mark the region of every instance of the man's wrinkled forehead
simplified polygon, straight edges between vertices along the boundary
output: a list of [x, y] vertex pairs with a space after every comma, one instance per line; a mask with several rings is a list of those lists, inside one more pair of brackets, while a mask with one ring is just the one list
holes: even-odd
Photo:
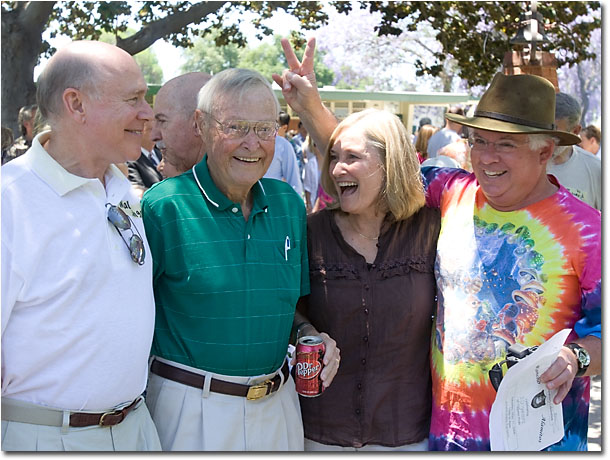
[[473, 135], [483, 138], [487, 139], [491, 138], [500, 139], [506, 139], [518, 141], [522, 141], [528, 138], [528, 133], [509, 133], [496, 131], [484, 130], [479, 128], [475, 128], [471, 127], [470, 129]]
[[[221, 116], [227, 119], [254, 120], [277, 121], [278, 114], [275, 109], [275, 102], [272, 95], [264, 98], [261, 104], [252, 109], [250, 105], [243, 103], [248, 92], [235, 92], [233, 93], [229, 92], [216, 98], [213, 105], [213, 113], [216, 117]], [[266, 91], [266, 88], [261, 86], [260, 91]], [[259, 95], [266, 93], [258, 93]]]

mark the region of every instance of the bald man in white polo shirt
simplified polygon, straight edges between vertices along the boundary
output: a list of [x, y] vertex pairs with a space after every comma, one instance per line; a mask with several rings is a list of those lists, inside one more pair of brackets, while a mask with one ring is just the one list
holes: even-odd
[[2, 337], [2, 451], [49, 451], [76, 450], [97, 451], [160, 450], [159, 438], [142, 396], [147, 381], [147, 364], [153, 332], [154, 312], [151, 262], [137, 197], [133, 194], [128, 180], [114, 165], [139, 158], [143, 124], [152, 118], [152, 110], [143, 98], [148, 90], [140, 69], [129, 54], [110, 44], [80, 41], [65, 46], [49, 60], [38, 81], [38, 106], [52, 130], [39, 134], [26, 154], [2, 167], [1, 265], [2, 271], [1, 313]]

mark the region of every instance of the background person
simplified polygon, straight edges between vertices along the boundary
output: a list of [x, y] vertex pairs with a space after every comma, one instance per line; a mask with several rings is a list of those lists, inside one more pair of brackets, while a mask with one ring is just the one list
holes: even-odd
[[593, 125], [589, 125], [580, 132], [581, 141], [579, 145], [584, 149], [595, 155], [599, 158], [601, 158], [601, 130], [597, 126]]
[[55, 52], [38, 78], [37, 97], [39, 109], [52, 130], [38, 134], [28, 152], [2, 167], [2, 304], [2, 451], [52, 451], [75, 450], [97, 451], [160, 450], [157, 433], [142, 397], [147, 378], [147, 365], [154, 327], [154, 305], [152, 287], [152, 265], [137, 199], [127, 179], [113, 164], [138, 159], [144, 123], [152, 118], [152, 111], [144, 99], [148, 87], [133, 57], [118, 47], [101, 42], [75, 41]]
[[[432, 120], [428, 117], [424, 117], [419, 120], [419, 122], [417, 132], [414, 133], [412, 137], [412, 144], [414, 145], [417, 143], [417, 139], [419, 134], [419, 132], [423, 126], [428, 125], [432, 125]], [[424, 151], [426, 154], [427, 155], [427, 151]]]
[[20, 135], [8, 149], [7, 154], [2, 159], [2, 164], [3, 164], [22, 155], [30, 148], [32, 144], [34, 125], [34, 120], [37, 110], [37, 104], [33, 104], [20, 108], [18, 116], [18, 122], [20, 129]]
[[421, 163], [428, 158], [427, 148], [429, 140], [432, 135], [438, 131], [438, 128], [430, 124], [426, 124], [419, 128], [417, 135], [417, 138], [414, 145], [417, 153], [418, 159]]
[[288, 183], [301, 198], [304, 194], [302, 181], [297, 159], [294, 149], [288, 140], [278, 135], [275, 139], [275, 149], [272, 161], [264, 176], [266, 178], [282, 180]]
[[460, 168], [470, 172], [472, 172], [472, 166], [470, 160], [470, 148], [466, 139], [460, 139], [439, 149], [438, 154], [435, 158], [430, 158], [424, 161], [421, 165], [422, 167], [429, 166]]
[[[557, 146], [551, 159], [547, 164], [547, 172], [556, 177], [560, 184], [570, 191], [573, 195], [596, 209], [601, 210], [602, 198], [602, 167], [598, 157], [576, 145], [568, 145], [566, 146]], [[556, 96], [555, 115], [555, 122], [558, 129], [578, 135], [581, 131], [580, 119], [581, 115], [581, 108], [579, 102], [569, 94], [558, 92]]]
[[[228, 69], [217, 74], [200, 90], [196, 115], [207, 153], [195, 167], [176, 177], [166, 179], [145, 193], [142, 204], [144, 220], [154, 262], [154, 289], [157, 312], [147, 404], [156, 423], [164, 450], [205, 450], [209, 451], [250, 450], [303, 450], [303, 435], [300, 410], [293, 380], [289, 377], [286, 355], [298, 298], [309, 293], [306, 235], [306, 214], [302, 199], [284, 182], [262, 178], [273, 159], [279, 104], [270, 84], [258, 72], [242, 69]], [[339, 353], [330, 337], [321, 333], [326, 345], [325, 366], [321, 376], [326, 385], [330, 384], [338, 366]]]
[[323, 156], [313, 141], [311, 137], [307, 136], [302, 150], [303, 150], [306, 160], [303, 183], [307, 213], [311, 213], [316, 202], [318, 194], [318, 189], [320, 185], [320, 179]]
[[156, 169], [161, 159], [160, 154], [155, 148], [154, 143], [151, 136], [152, 120], [146, 122], [142, 133], [141, 156], [135, 161], [127, 162], [128, 174], [128, 178], [134, 187], [137, 194], [141, 197], [146, 190], [156, 183], [163, 179], [163, 175]]
[[[461, 138], [462, 127], [458, 124], [457, 124], [447, 119], [444, 127], [433, 134], [429, 139], [427, 147], [428, 158], [434, 158], [437, 154], [439, 149]], [[464, 113], [463, 109], [459, 107], [450, 107], [446, 113], [463, 115]]]
[[4, 158], [8, 153], [10, 146], [13, 144], [14, 140], [12, 129], [8, 127], [2, 126], [1, 129], [2, 159], [2, 164], [5, 164]]
[[331, 136], [322, 167], [322, 183], [337, 202], [308, 218], [308, 240], [311, 293], [299, 306], [299, 310], [314, 326], [300, 329], [302, 336], [323, 329], [335, 338], [342, 353], [342, 362], [332, 386], [317, 398], [300, 398], [305, 432], [305, 449], [317, 451], [382, 450], [402, 451], [427, 450], [431, 407], [431, 386], [429, 360], [430, 341], [436, 293], [433, 269], [440, 222], [439, 210], [426, 208], [418, 161], [407, 131], [395, 115], [375, 109], [369, 109], [351, 115], [339, 124]]
[[195, 111], [197, 107], [197, 95], [199, 91], [211, 78], [209, 74], [201, 72], [191, 72], [173, 78], [164, 84], [157, 93], [154, 103], [154, 122], [151, 134], [152, 140], [162, 153], [162, 163], [158, 168], [164, 177], [172, 177], [180, 174], [190, 169], [199, 162], [205, 153], [205, 146], [195, 118]]

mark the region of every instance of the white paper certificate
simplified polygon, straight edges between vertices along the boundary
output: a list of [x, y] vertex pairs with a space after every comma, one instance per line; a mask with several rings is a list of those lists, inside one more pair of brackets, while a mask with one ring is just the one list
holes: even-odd
[[499, 386], [496, 398], [491, 408], [489, 424], [491, 451], [539, 451], [561, 440], [564, 435], [562, 405], [552, 403], [557, 390], [550, 391], [539, 381], [539, 377], [554, 362], [571, 329], [563, 329], [543, 344], [535, 351], [508, 369]]

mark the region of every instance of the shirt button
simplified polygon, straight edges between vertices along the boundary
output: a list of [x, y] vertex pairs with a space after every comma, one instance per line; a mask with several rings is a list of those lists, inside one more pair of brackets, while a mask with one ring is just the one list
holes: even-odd
[[237, 213], [238, 212], [238, 208], [237, 207], [233, 207], [232, 210], [233, 213]]
[[369, 313], [369, 312], [368, 308], [366, 308], [365, 307], [364, 312], [367, 316]]
[[355, 410], [355, 413], [358, 415], [360, 415], [361, 411], [359, 408]]
[[362, 359], [361, 362], [364, 366], [366, 363], [366, 359]]
[[368, 342], [368, 336], [364, 336], [363, 339], [364, 342]]
[[249, 233], [247, 236], [248, 241], [250, 239], [251, 237], [251, 236]]

